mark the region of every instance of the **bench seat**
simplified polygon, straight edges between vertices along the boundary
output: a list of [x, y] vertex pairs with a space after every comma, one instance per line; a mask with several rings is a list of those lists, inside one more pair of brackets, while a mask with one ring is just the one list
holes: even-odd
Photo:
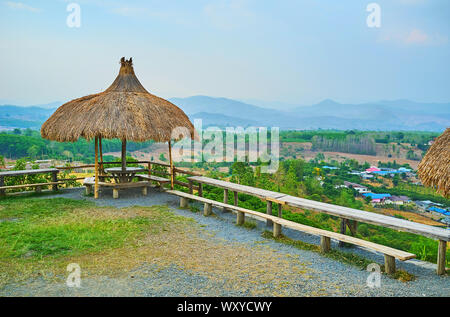
[[180, 196], [180, 207], [187, 207], [188, 199], [196, 200], [205, 204], [204, 211], [204, 215], [208, 216], [211, 212], [211, 206], [215, 206], [230, 210], [237, 212], [237, 224], [244, 224], [244, 215], [247, 214], [272, 221], [273, 225], [273, 233], [274, 237], [278, 237], [281, 233], [281, 226], [314, 235], [321, 236], [321, 252], [329, 252], [331, 248], [330, 239], [333, 239], [355, 245], [374, 250], [383, 254], [385, 258], [385, 267], [386, 273], [395, 273], [395, 259], [405, 261], [416, 257], [416, 255], [411, 253], [378, 244], [350, 236], [301, 224], [278, 217], [232, 205], [220, 202], [175, 190], [168, 190], [167, 193]]

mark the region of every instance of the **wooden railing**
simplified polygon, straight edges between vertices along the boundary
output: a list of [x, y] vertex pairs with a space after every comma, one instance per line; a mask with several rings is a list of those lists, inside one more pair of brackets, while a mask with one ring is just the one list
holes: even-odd
[[[170, 171], [165, 171], [152, 168], [155, 165], [166, 167], [170, 170], [170, 166], [169, 164], [150, 161], [131, 161], [126, 164], [138, 164], [147, 166], [141, 171], [164, 177], [170, 177]], [[45, 183], [35, 184], [24, 184], [9, 186], [5, 186], [4, 177], [0, 175], [0, 195], [5, 194], [7, 189], [26, 189], [30, 187], [34, 187], [38, 191], [45, 187]], [[176, 179], [176, 175], [201, 176], [201, 174], [175, 167], [173, 168], [174, 178], [174, 184], [188, 188], [189, 184], [180, 180]], [[95, 168], [95, 164], [82, 164], [84, 165], [66, 166], [59, 166], [54, 168], [60, 171], [67, 171], [79, 169]], [[53, 178], [52, 183], [48, 183], [48, 186], [52, 186], [55, 191], [56, 186], [64, 183], [65, 182], [82, 180], [86, 177], [76, 177], [74, 178], [58, 178], [60, 179]], [[122, 161], [118, 161], [114, 162], [103, 162], [99, 164], [102, 170], [105, 165], [120, 165]], [[26, 175], [37, 174], [40, 170], [24, 170], [20, 175]], [[4, 172], [13, 172], [11, 171], [1, 171]], [[10, 176], [14, 178], [14, 175]]]

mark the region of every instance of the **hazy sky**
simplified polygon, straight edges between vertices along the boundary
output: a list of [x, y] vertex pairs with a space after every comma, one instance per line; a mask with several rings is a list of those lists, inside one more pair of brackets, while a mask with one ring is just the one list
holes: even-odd
[[[419, 101], [450, 102], [450, 0], [389, 0], [383, 1], [337, 0], [284, 0], [280, 1], [242, 0], [127, 1], [122, 0], [65, 1], [61, 0], [33, 1], [0, 1], [0, 100], [21, 104], [40, 104], [55, 101], [66, 101], [105, 89], [112, 83], [119, 69], [119, 58], [133, 56], [136, 74], [144, 86], [151, 92], [164, 98], [203, 95], [249, 100], [276, 101], [294, 104], [310, 104], [329, 98], [341, 102], [356, 103], [386, 99], [409, 99]], [[66, 7], [71, 1], [81, 6], [81, 28], [69, 28], [66, 23], [67, 15]], [[381, 28], [369, 28], [366, 23], [367, 16], [366, 7], [372, 1], [381, 6]]]

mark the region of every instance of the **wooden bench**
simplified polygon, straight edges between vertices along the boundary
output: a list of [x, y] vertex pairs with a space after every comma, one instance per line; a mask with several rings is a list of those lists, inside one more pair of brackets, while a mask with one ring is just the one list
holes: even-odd
[[212, 211], [212, 206], [219, 207], [237, 212], [236, 224], [241, 225], [245, 222], [245, 215], [247, 214], [259, 218], [270, 220], [273, 225], [273, 236], [278, 238], [281, 234], [281, 228], [282, 226], [321, 237], [320, 251], [325, 253], [331, 251], [331, 239], [333, 239], [371, 249], [384, 254], [385, 262], [385, 269], [386, 273], [391, 274], [395, 272], [395, 259], [403, 261], [417, 257], [414, 254], [388, 247], [364, 240], [338, 233], [312, 227], [304, 225], [274, 216], [232, 205], [215, 201], [210, 199], [179, 191], [173, 190], [168, 190], [167, 193], [180, 196], [180, 207], [185, 208], [188, 206], [188, 200], [191, 199], [204, 203], [204, 215], [209, 216]]
[[153, 175], [137, 174], [136, 176], [141, 179], [147, 180], [148, 181], [152, 181], [158, 183], [158, 188], [159, 186], [160, 190], [163, 190], [163, 185], [169, 183], [170, 183], [171, 180], [169, 179]]
[[229, 182], [201, 176], [188, 177], [190, 189], [193, 182], [199, 183], [199, 195], [202, 196], [202, 188], [201, 184], [206, 184], [224, 189], [224, 196], [228, 202], [228, 190], [234, 191], [235, 201], [235, 205], [237, 205], [237, 194], [238, 192], [254, 196], [267, 201], [267, 208], [266, 213], [272, 215], [272, 203], [278, 203], [278, 213], [281, 218], [281, 205], [285, 205], [329, 214], [341, 218], [341, 234], [344, 234], [348, 225], [353, 235], [356, 233], [357, 226], [357, 222], [361, 222], [389, 228], [396, 230], [408, 232], [438, 240], [437, 274], [441, 275], [445, 274], [446, 252], [447, 244], [450, 240], [450, 230], [448, 230], [393, 217], [351, 208], [334, 205], [301, 198], [244, 185]]
[[[46, 186], [51, 185], [54, 191], [58, 190], [58, 184], [64, 184], [64, 182], [57, 180], [57, 175], [59, 172], [59, 170], [54, 168], [50, 168], [48, 169], [42, 169], [20, 170], [15, 170], [0, 172], [0, 196], [5, 195], [7, 189], [15, 189], [31, 187], [35, 187], [37, 192], [41, 191], [42, 187]], [[45, 183], [31, 184], [17, 185], [5, 186], [5, 177], [24, 176], [28, 175], [43, 174], [52, 173], [52, 182]]]
[[[118, 200], [119, 196], [119, 190], [123, 189], [132, 188], [142, 188], [142, 193], [143, 195], [147, 195], [147, 188], [151, 185], [150, 182], [146, 181], [139, 181], [141, 182], [121, 183], [116, 183], [98, 182], [99, 187], [103, 187], [112, 188], [113, 192], [113, 198]], [[83, 183], [86, 188], [86, 195], [89, 195], [94, 191], [92, 190], [95, 185], [95, 177], [89, 177], [91, 178], [86, 178]]]

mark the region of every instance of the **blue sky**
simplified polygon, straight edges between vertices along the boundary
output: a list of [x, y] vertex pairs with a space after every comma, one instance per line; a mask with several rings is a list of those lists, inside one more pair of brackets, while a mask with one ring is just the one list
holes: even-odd
[[[55, 101], [66, 101], [106, 89], [118, 73], [120, 56], [133, 57], [137, 77], [150, 92], [165, 98], [205, 95], [246, 100], [276, 101], [293, 104], [312, 104], [328, 98], [341, 102], [358, 103], [388, 99], [407, 99], [426, 102], [450, 102], [450, 0], [389, 0], [385, 1], [287, 0], [280, 1], [246, 0], [133, 1], [115, 0], [67, 1], [59, 0], [26, 1], [0, 0], [0, 100], [21, 104], [40, 104]], [[67, 5], [73, 1], [81, 6], [81, 28], [70, 28], [66, 25]], [[381, 28], [368, 28], [366, 6], [372, 2], [379, 3], [381, 10]]]

